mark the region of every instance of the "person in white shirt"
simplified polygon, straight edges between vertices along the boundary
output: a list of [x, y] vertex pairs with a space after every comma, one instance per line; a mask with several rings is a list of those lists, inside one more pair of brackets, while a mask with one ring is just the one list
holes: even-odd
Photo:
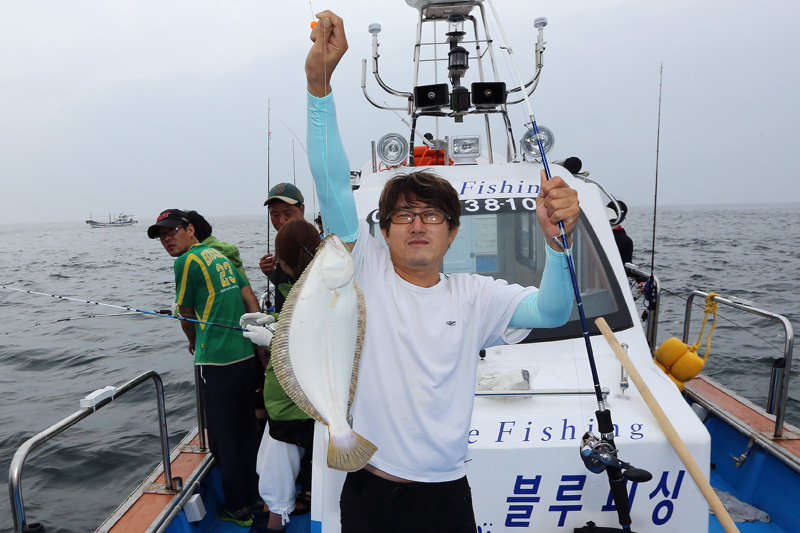
[[[355, 399], [351, 409], [354, 429], [379, 448], [364, 470], [348, 474], [341, 497], [342, 532], [445, 531], [476, 532], [471, 496], [464, 468], [479, 350], [495, 345], [522, 341], [533, 327], [557, 327], [567, 321], [573, 304], [572, 287], [563, 252], [549, 248], [541, 288], [523, 287], [483, 276], [465, 274], [443, 275], [440, 271], [444, 256], [458, 232], [461, 209], [458, 194], [449, 182], [431, 173], [414, 171], [388, 179], [379, 202], [380, 228], [389, 250], [369, 233], [368, 222], [358, 219], [350, 181], [349, 165], [339, 135], [330, 83], [332, 73], [348, 47], [341, 17], [324, 10], [310, 37], [314, 43], [306, 59], [308, 98], [308, 155], [327, 230], [338, 235], [351, 251], [358, 281], [365, 296], [368, 316]], [[569, 242], [580, 212], [576, 193], [558, 176], [547, 182], [542, 175], [541, 191], [537, 198], [537, 218], [550, 246], [562, 222]]]

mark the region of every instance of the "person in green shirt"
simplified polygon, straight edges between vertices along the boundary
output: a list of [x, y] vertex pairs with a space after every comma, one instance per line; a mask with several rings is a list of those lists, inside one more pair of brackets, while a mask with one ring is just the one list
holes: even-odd
[[[291, 514], [295, 515], [309, 512], [311, 503], [311, 467], [313, 443], [314, 421], [291, 400], [279, 383], [271, 361], [265, 373], [264, 386], [264, 400], [268, 415], [268, 430], [263, 434], [257, 457], [257, 471], [259, 475], [259, 491], [270, 512], [268, 520], [254, 522], [252, 532], [282, 531]], [[304, 220], [289, 220], [277, 233], [275, 243], [276, 254], [285, 271], [295, 279], [299, 278], [310, 263], [314, 253], [321, 241], [319, 233], [313, 225]], [[252, 326], [272, 323], [278, 314], [268, 315], [258, 313], [244, 315], [240, 324], [252, 324], [244, 334], [256, 344], [266, 346], [271, 342], [272, 334], [270, 329]], [[301, 486], [298, 494], [296, 484]]]
[[159, 239], [164, 249], [175, 259], [176, 300], [181, 316], [212, 324], [184, 321], [179, 322], [188, 340], [188, 348], [199, 368], [198, 386], [205, 414], [210, 449], [220, 467], [224, 500], [218, 511], [219, 518], [249, 528], [252, 524], [251, 508], [260, 503], [255, 466], [258, 443], [258, 431], [253, 408], [252, 394], [258, 364], [252, 342], [244, 338], [237, 329], [212, 325], [235, 326], [242, 313], [258, 311], [259, 306], [246, 280], [225, 256], [218, 251], [200, 243], [187, 213], [176, 209], [162, 211], [155, 223], [146, 232], [151, 239]]
[[[212, 233], [212, 225], [197, 211], [191, 210], [186, 212], [190, 222], [195, 227], [195, 236], [200, 242], [222, 253], [241, 274], [245, 282], [250, 283], [243, 267], [243, 262], [240, 256], [238, 247], [230, 243], [218, 240]], [[264, 404], [262, 384], [259, 384], [254, 393], [254, 406], [256, 417], [259, 427], [259, 436], [266, 427], [266, 412]], [[267, 363], [266, 359], [261, 358], [257, 370], [257, 381], [260, 382]], [[256, 298], [251, 287], [247, 285], [241, 289], [252, 294], [252, 298]], [[266, 350], [258, 350], [258, 354], [266, 356]]]
[[249, 280], [243, 267], [243, 262], [240, 256], [238, 247], [228, 242], [221, 241], [212, 235], [212, 225], [200, 214], [194, 210], [186, 211], [190, 222], [195, 227], [195, 235], [199, 242], [219, 251], [227, 258], [240, 273], [249, 284]]

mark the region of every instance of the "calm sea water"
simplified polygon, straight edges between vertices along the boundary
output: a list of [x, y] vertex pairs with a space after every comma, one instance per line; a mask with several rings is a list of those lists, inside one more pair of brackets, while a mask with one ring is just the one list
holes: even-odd
[[[31, 326], [52, 320], [122, 312], [114, 309], [0, 290], [0, 388], [4, 400], [0, 406], [0, 472], [7, 473], [13, 453], [25, 440], [79, 409], [79, 399], [105, 385], [120, 385], [150, 369], [159, 372], [165, 382], [168, 421], [171, 447], [194, 425], [194, 387], [191, 358], [177, 320], [139, 314], [74, 320]], [[800, 206], [661, 208], [658, 214], [655, 261], [656, 271], [668, 293], [663, 294], [659, 340], [682, 333], [685, 295], [694, 288], [752, 300], [759, 307], [786, 315], [795, 325], [800, 324]], [[160, 456], [154, 387], [148, 382], [34, 451], [23, 470], [23, 490], [28, 520], [44, 522], [49, 533], [93, 531], [157, 464]], [[0, 225], [0, 240], [5, 251], [0, 257], [1, 285], [149, 310], [168, 308], [173, 298], [172, 262], [158, 242], [145, 238], [146, 223], [137, 227], [93, 230], [78, 222], [59, 225]], [[772, 360], [782, 354], [783, 331], [765, 320], [722, 309], [706, 371], [759, 404], [764, 403]], [[256, 263], [265, 250], [265, 220], [259, 217], [211, 218], [216, 237], [237, 244], [257, 295], [266, 285]], [[633, 207], [624, 225], [636, 244], [634, 261], [649, 266], [652, 235], [652, 209]], [[800, 384], [794, 364], [788, 421], [800, 426]], [[0, 502], [0, 531], [11, 531], [10, 504]]]

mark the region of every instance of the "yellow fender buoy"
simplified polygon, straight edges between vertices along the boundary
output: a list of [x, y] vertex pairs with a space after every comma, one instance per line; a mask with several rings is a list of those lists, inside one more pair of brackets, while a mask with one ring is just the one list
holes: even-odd
[[676, 379], [670, 372], [668, 368], [663, 365], [657, 360], [655, 360], [656, 365], [672, 380], [682, 393], [684, 387], [684, 383]]
[[670, 337], [662, 343], [656, 351], [655, 354], [656, 361], [668, 369], [672, 367], [675, 362], [689, 350], [689, 346], [676, 337]]
[[686, 382], [696, 377], [702, 370], [705, 363], [704, 359], [700, 358], [694, 351], [690, 349], [671, 366], [670, 370], [671, 374], [679, 381]]
[[[710, 339], [716, 325], [716, 318], [717, 305], [714, 299], [718, 294], [710, 293], [706, 298], [705, 314], [698, 341], [690, 346], [674, 336], [664, 341], [655, 352], [655, 362], [676, 384], [682, 392], [684, 384], [697, 376], [702, 370], [710, 352]], [[697, 353], [700, 346], [709, 314], [713, 314], [714, 320], [706, 340], [707, 346], [705, 357], [701, 358]]]

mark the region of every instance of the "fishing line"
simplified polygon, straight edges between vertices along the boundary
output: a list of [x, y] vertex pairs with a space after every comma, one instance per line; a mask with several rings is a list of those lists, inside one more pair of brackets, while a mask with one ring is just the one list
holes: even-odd
[[123, 306], [110, 304], [89, 300], [75, 298], [17, 288], [0, 285], [0, 288], [7, 290], [26, 293], [33, 295], [46, 296], [58, 299], [106, 307], [144, 314], [146, 315], [180, 320], [195, 323], [240, 331], [247, 331], [239, 326], [229, 325], [198, 320], [185, 317], [166, 314], [166, 311], [151, 311], [136, 309], [131, 306]]
[[297, 135], [287, 123], [281, 119], [277, 119], [285, 126], [286, 126], [301, 146], [302, 147], [307, 156], [308, 152], [307, 149], [300, 138]]
[[[591, 432], [586, 432], [581, 440], [580, 453], [586, 467], [592, 472], [597, 473], [606, 472], [612, 497], [617, 509], [618, 520], [623, 532], [631, 532], [631, 521], [629, 505], [630, 500], [627, 487], [627, 480], [642, 482], [653, 478], [650, 473], [632, 466], [619, 460], [614, 442], [614, 427], [610, 411], [606, 407], [599, 380], [577, 279], [577, 275], [562, 221], [559, 221], [559, 236], [554, 238], [560, 245], [567, 261], [587, 352], [598, 408], [595, 413], [600, 440]], [[536, 138], [547, 180], [552, 178], [542, 141], [518, 65], [500, 19], [495, 8], [493, 0], [487, 0], [493, 13], [521, 87], [523, 97], [529, 113], [532, 130]]]
[[[728, 318], [720, 312], [718, 312], [718, 318], [729, 323], [746, 332], [770, 346], [780, 354], [784, 354], [784, 349], [774, 344], [767, 339], [759, 335], [747, 327], [740, 324], [733, 320]], [[681, 296], [681, 295], [664, 288], [659, 288], [659, 292], [665, 293], [687, 302], [688, 298]], [[694, 306], [701, 309], [705, 307], [705, 303], [702, 301], [699, 302], [693, 301]], [[775, 320], [768, 317], [762, 317], [764, 318], [768, 318], [771, 320]]]
[[[300, 145], [307, 157], [308, 151], [306, 147], [302, 141], [287, 123], [281, 119], [277, 119], [289, 130]], [[312, 202], [313, 212], [316, 213], [316, 200], [317, 198], [315, 184], [312, 179]], [[294, 164], [294, 141], [293, 143], [293, 166]], [[296, 183], [296, 174], [295, 176], [295, 185]]]
[[[595, 362], [579, 288], [574, 263], [564, 230], [564, 224], [560, 220], [559, 225], [559, 236], [554, 238], [562, 249], [566, 257], [575, 296], [592, 375], [595, 395], [601, 412], [606, 410]], [[522, 94], [528, 111], [532, 129], [536, 138], [547, 180], [552, 178], [539, 131], [527, 93], [524, 89], [524, 82], [517, 64], [516, 58], [494, 5], [493, 0], [488, 1], [496, 21], [518, 79], [523, 89]]]
[[123, 313], [99, 314], [93, 314], [70, 317], [41, 322], [35, 322], [34, 324], [12, 331], [8, 331], [2, 334], [4, 336], [14, 333], [19, 333], [39, 326], [52, 324], [69, 321], [94, 318], [119, 317], [117, 316], [135, 315], [135, 312], [125, 312]]
[[[329, 19], [329, 28], [330, 32], [327, 38], [325, 38], [324, 23], [320, 32], [323, 41], [322, 45], [324, 61], [324, 74], [323, 99], [327, 94], [327, 79], [328, 63], [327, 59], [328, 47], [328, 40], [333, 36], [333, 29], [331, 21]], [[325, 148], [326, 172], [330, 172], [328, 167], [329, 161], [328, 156], [329, 152], [328, 147], [328, 115], [326, 111], [324, 116]], [[326, 181], [326, 213], [330, 214], [330, 175]], [[327, 226], [325, 233], [330, 234], [330, 226]], [[330, 215], [326, 216], [329, 220]]]

